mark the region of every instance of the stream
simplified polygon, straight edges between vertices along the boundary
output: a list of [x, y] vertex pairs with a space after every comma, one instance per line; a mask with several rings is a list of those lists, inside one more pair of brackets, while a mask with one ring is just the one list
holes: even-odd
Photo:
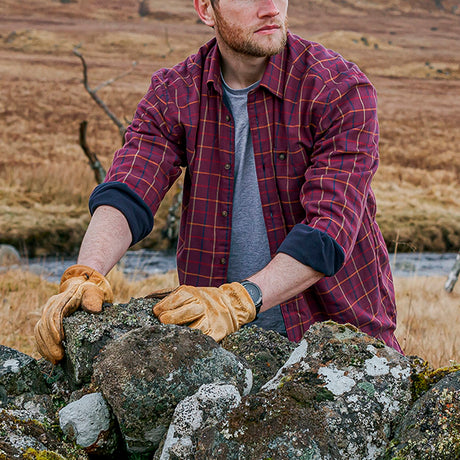
[[[423, 276], [443, 276], [447, 277], [453, 266], [456, 258], [456, 253], [400, 253], [390, 255], [390, 261], [394, 277]], [[143, 279], [155, 274], [167, 272], [176, 268], [175, 253], [171, 251], [165, 252], [143, 249], [128, 252], [119, 263], [128, 279], [136, 280]], [[30, 259], [22, 265], [31, 271], [52, 282], [59, 282], [61, 276], [65, 269], [76, 262], [75, 258], [54, 258], [50, 256]]]

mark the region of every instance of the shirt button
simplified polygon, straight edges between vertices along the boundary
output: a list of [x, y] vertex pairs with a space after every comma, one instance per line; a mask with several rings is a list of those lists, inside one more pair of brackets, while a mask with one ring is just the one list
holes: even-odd
[[282, 153], [282, 154], [279, 155], [279, 159], [282, 160], [284, 160], [286, 157], [286, 155]]
[[225, 164], [224, 168], [227, 170], [229, 170], [231, 168], [231, 164], [230, 163], [226, 163], [228, 164]]
[[223, 211], [222, 212], [222, 216], [227, 217], [228, 216], [228, 212], [225, 210]]
[[225, 118], [228, 123], [229, 121], [230, 123], [231, 119], [230, 115], [226, 115], [226, 116]]
[[226, 259], [225, 258], [221, 258], [220, 261], [220, 262], [223, 266], [226, 262]]

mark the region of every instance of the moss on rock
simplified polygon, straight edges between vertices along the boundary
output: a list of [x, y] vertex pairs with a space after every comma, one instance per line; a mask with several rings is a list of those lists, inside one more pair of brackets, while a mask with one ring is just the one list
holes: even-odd
[[458, 460], [460, 456], [460, 370], [441, 369], [431, 374], [433, 379], [446, 375], [418, 399], [396, 428], [396, 432], [391, 444], [386, 453], [385, 460], [403, 459], [408, 460]]

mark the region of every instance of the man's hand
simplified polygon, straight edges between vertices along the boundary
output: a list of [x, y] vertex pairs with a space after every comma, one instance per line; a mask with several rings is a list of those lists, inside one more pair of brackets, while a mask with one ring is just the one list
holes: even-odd
[[36, 324], [34, 332], [38, 350], [44, 358], [55, 364], [64, 357], [64, 349], [61, 343], [64, 338], [63, 318], [72, 315], [80, 306], [86, 311], [92, 313], [101, 313], [103, 302], [113, 302], [113, 294], [109, 283], [103, 275], [91, 268], [84, 265], [73, 265], [66, 270], [61, 279], [59, 293], [51, 297], [43, 308], [42, 317]]
[[238, 330], [241, 326], [254, 320], [256, 313], [254, 304], [249, 294], [239, 282], [234, 282], [217, 287], [205, 287], [181, 286], [153, 307], [153, 311], [162, 323], [169, 324], [187, 325], [192, 328], [199, 329], [206, 334], [219, 341], [229, 334]]

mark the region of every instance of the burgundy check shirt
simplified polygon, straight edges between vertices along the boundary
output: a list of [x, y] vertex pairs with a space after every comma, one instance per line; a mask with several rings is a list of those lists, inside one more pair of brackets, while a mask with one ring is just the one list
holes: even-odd
[[[248, 94], [248, 110], [261, 200], [272, 256], [278, 251], [287, 253], [327, 275], [313, 286], [281, 306], [288, 337], [298, 342], [312, 323], [327, 320], [352, 324], [400, 351], [394, 335], [396, 313], [393, 284], [387, 250], [375, 219], [376, 205], [370, 182], [378, 166], [378, 127], [375, 89], [357, 66], [319, 45], [288, 33], [288, 42], [283, 52], [271, 58], [259, 86]], [[125, 146], [117, 152], [104, 184], [95, 189], [90, 200], [91, 211], [103, 203], [115, 206], [125, 214], [132, 230], [134, 243], [148, 234], [152, 228], [154, 215], [167, 191], [185, 168], [183, 208], [177, 254], [177, 263], [180, 283], [198, 286], [218, 286], [226, 282], [231, 230], [234, 154], [234, 121], [223, 99], [217, 43], [214, 38], [191, 57], [170, 69], [161, 69], [153, 75], [150, 88], [140, 103], [127, 133]]]

